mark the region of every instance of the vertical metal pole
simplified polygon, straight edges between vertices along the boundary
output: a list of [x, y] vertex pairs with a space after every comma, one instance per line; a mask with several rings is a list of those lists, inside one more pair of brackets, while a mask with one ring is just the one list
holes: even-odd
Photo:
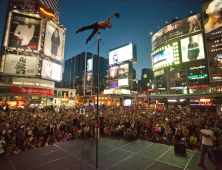
[[98, 74], [97, 72], [98, 76], [97, 91], [97, 114], [96, 118], [97, 126], [97, 131], [96, 146], [96, 170], [98, 170], [98, 139], [99, 135], [98, 126], [98, 111], [99, 97], [99, 63], [100, 65], [99, 58], [99, 45], [100, 37], [99, 39], [100, 31], [98, 31], [98, 40], [97, 38], [98, 44]]

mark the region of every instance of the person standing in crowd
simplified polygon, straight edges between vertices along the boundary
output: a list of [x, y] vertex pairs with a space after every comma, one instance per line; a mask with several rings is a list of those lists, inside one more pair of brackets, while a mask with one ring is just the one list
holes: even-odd
[[213, 131], [210, 130], [210, 128], [209, 124], [206, 124], [205, 127], [205, 129], [202, 129], [200, 132], [198, 128], [196, 131], [201, 135], [202, 135], [201, 153], [201, 154], [199, 163], [197, 164], [201, 166], [204, 165], [204, 159], [206, 150], [208, 150], [209, 153], [211, 157], [213, 162], [215, 165], [215, 169], [219, 168], [214, 152], [213, 147], [213, 140], [212, 140], [214, 135]]
[[101, 122], [99, 121], [99, 117], [95, 124], [95, 138], [99, 137], [98, 138], [99, 140], [100, 134], [100, 126]]
[[21, 126], [20, 130], [18, 132], [17, 137], [18, 141], [17, 146], [20, 148], [22, 146], [24, 139], [25, 141], [26, 135], [26, 131], [24, 127], [25, 126]]

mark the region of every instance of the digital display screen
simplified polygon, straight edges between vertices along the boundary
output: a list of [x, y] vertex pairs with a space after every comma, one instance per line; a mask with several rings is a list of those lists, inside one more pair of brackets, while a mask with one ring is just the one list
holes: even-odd
[[87, 62], [87, 72], [88, 72], [92, 71], [93, 67], [93, 59], [91, 58], [92, 59], [88, 59]]
[[118, 86], [128, 86], [129, 85], [128, 78], [124, 78], [126, 79], [119, 79], [118, 82]]
[[182, 58], [182, 62], [187, 62], [199, 60], [201, 59], [205, 59], [204, 47], [202, 34], [197, 34], [199, 35], [196, 35], [182, 39], [181, 40], [181, 48]]
[[110, 51], [109, 52], [109, 65], [111, 65], [117, 63], [118, 63], [129, 60], [133, 60], [133, 44], [129, 44], [129, 45], [124, 46], [114, 50]]
[[129, 99], [125, 99], [124, 102], [124, 106], [131, 106], [131, 100]]
[[62, 69], [61, 71], [62, 67], [61, 66], [50, 61], [44, 60], [43, 59], [42, 68], [42, 77], [45, 78], [51, 79], [57, 81], [61, 81], [62, 78], [61, 73]]

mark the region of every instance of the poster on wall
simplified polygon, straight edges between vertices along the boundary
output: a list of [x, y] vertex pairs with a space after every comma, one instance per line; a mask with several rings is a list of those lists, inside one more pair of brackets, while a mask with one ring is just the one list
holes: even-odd
[[92, 71], [93, 67], [93, 59], [91, 58], [92, 59], [88, 59], [87, 62], [87, 72], [88, 72]]
[[4, 68], [3, 73], [6, 74], [10, 74], [20, 76], [36, 76], [36, 70], [38, 59], [35, 57], [29, 57], [13, 55], [6, 55], [5, 58]]
[[184, 35], [196, 32], [202, 30], [202, 19], [201, 14], [195, 14], [197, 15], [193, 15], [188, 18], [184, 19], [168, 25], [160, 30], [156, 33], [155, 33], [151, 39], [152, 45], [152, 50], [153, 50], [160, 45], [166, 41], [170, 40], [170, 39], [178, 37], [182, 35]]
[[8, 48], [24, 50], [38, 51], [38, 47], [40, 32], [40, 26], [41, 20], [42, 19], [31, 16], [22, 14], [15, 13], [12, 13], [12, 17], [10, 29], [9, 34], [8, 44]]
[[123, 79], [128, 77], [129, 71], [129, 64], [127, 63], [125, 64], [123, 64], [119, 66], [119, 79]]
[[68, 91], [62, 91], [62, 101], [67, 101], [68, 99]]
[[61, 81], [61, 66], [50, 61], [44, 60], [43, 59], [42, 68], [42, 77], [45, 78], [52, 79], [57, 81]]
[[132, 60], [133, 58], [133, 44], [130, 43], [130, 44], [124, 46], [113, 50], [109, 51], [109, 65], [115, 64], [118, 63], [129, 60]]
[[75, 92], [75, 90], [71, 90], [70, 92], [69, 90], [69, 97], [71, 98], [75, 97], [76, 90]]
[[196, 60], [205, 59], [204, 47], [202, 34], [198, 34], [198, 35], [191, 36], [183, 39], [181, 39], [181, 45], [182, 61], [183, 62], [195, 61]]
[[126, 79], [119, 79], [118, 82], [118, 86], [128, 86], [129, 84], [128, 78], [124, 78]]
[[109, 69], [109, 88], [114, 88], [118, 87], [118, 67], [113, 67]]
[[221, 19], [222, 21], [222, 15], [220, 7], [222, 2], [221, 0], [212, 0], [214, 1], [209, 1], [202, 4], [202, 8], [203, 20], [204, 27], [206, 39], [206, 44], [208, 56], [209, 67], [210, 77], [210, 81], [213, 82], [222, 81], [222, 50], [221, 45], [222, 41], [221, 38], [222, 28], [222, 24]]
[[44, 51], [45, 55], [47, 55], [51, 57], [51, 58], [56, 60], [61, 61], [63, 60], [63, 43], [64, 31], [56, 26], [55, 24], [50, 21], [48, 21], [46, 25], [46, 32], [45, 36]]

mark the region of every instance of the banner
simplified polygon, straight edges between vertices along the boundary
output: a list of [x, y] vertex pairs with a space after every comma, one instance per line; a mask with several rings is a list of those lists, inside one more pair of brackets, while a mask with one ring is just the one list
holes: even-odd
[[209, 68], [210, 76], [210, 81], [213, 82], [222, 81], [222, 54], [221, 41], [222, 21], [221, 23], [222, 17], [220, 8], [221, 4], [220, 6], [221, 1], [213, 0], [214, 1], [209, 1], [202, 4], [203, 21], [205, 32], [206, 40], [206, 44], [208, 55]]
[[4, 68], [3, 73], [8, 74], [24, 76], [36, 76], [36, 72], [37, 62], [38, 59], [35, 57], [29, 57], [13, 55], [6, 55], [5, 58]]
[[11, 88], [11, 92], [9, 93], [13, 94], [28, 95], [37, 95], [50, 96], [54, 96], [54, 89], [37, 88], [31, 87], [18, 87], [12, 86]]
[[14, 13], [12, 13], [12, 19], [11, 23], [9, 36], [8, 43], [8, 47], [13, 49], [32, 50], [37, 51], [38, 49], [39, 38], [40, 32], [40, 25], [41, 19], [39, 18], [34, 17], [22, 14]]
[[114, 88], [118, 87], [118, 67], [113, 67], [109, 69], [109, 88]]
[[57, 26], [53, 23], [50, 21], [48, 21], [46, 27], [45, 41], [44, 46], [44, 51], [45, 55], [47, 55], [51, 57], [51, 58], [56, 60], [61, 61], [63, 60], [63, 43], [64, 31]]
[[190, 16], [190, 17], [176, 22], [169, 25], [168, 25], [160, 30], [156, 33], [155, 33], [151, 39], [152, 43], [152, 50], [153, 50], [158, 46], [167, 41], [173, 38], [179, 37], [179, 36], [196, 32], [202, 30], [201, 19], [202, 21], [201, 14], [195, 14], [197, 15]]
[[91, 91], [92, 75], [92, 73], [87, 73], [86, 82], [86, 91]]

